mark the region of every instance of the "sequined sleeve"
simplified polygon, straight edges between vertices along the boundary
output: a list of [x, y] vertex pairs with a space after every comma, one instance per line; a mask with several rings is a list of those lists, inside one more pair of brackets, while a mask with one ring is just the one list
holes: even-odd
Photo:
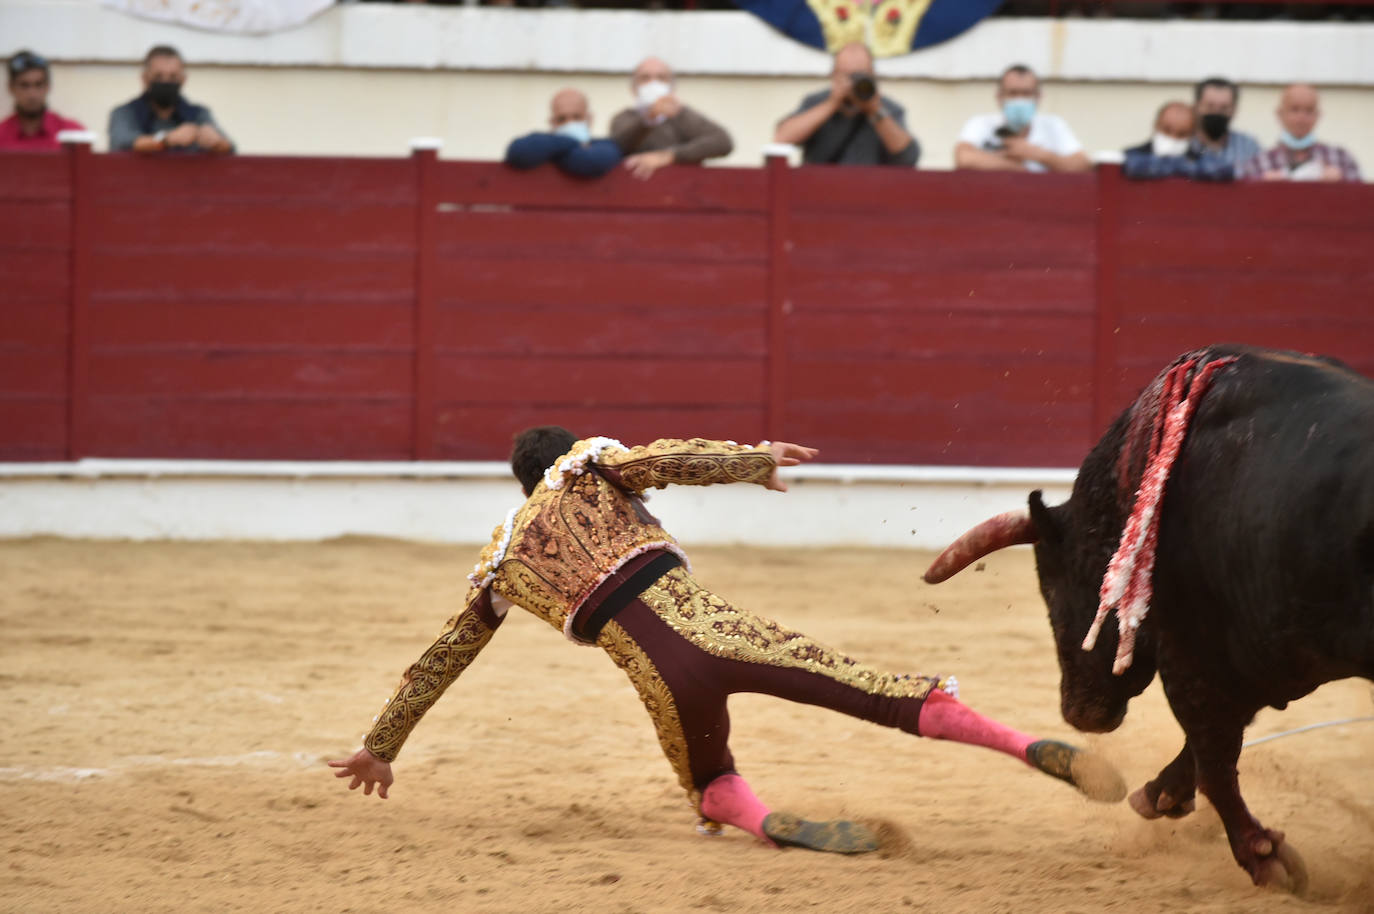
[[595, 461], [597, 468], [616, 485], [631, 491], [642, 491], [649, 488], [663, 488], [669, 485], [704, 485], [739, 482], [766, 484], [776, 466], [769, 448], [747, 446], [726, 442], [695, 438], [686, 440], [660, 439], [648, 445], [625, 450], [613, 449], [601, 454]]
[[468, 666], [491, 638], [504, 617], [496, 614], [491, 606], [489, 589], [483, 589], [464, 611], [449, 621], [441, 635], [405, 673], [395, 693], [385, 704], [363, 744], [372, 754], [387, 762], [395, 759], [402, 745], [425, 712], [435, 703], [447, 688]]

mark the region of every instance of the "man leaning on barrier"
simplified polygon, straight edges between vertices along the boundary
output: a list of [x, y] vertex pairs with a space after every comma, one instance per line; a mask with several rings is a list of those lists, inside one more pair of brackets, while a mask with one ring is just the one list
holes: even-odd
[[142, 73], [143, 94], [112, 111], [109, 120], [110, 151], [130, 150], [141, 153], [232, 153], [235, 147], [215, 121], [208, 107], [191, 103], [181, 93], [187, 78], [184, 60], [175, 48], [160, 44], [150, 49], [145, 56]]

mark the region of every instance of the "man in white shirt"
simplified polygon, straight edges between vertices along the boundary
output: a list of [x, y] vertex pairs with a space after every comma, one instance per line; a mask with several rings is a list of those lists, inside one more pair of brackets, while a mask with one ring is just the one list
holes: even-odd
[[1041, 91], [1038, 78], [1029, 67], [1019, 64], [1008, 67], [1002, 74], [996, 96], [1000, 112], [974, 116], [963, 127], [955, 151], [956, 168], [993, 171], [1082, 172], [1091, 169], [1092, 164], [1076, 137], [1059, 116], [1037, 112]]

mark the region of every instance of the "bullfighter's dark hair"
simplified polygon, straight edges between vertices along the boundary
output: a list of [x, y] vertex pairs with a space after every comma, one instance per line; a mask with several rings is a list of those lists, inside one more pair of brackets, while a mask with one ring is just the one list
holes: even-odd
[[1200, 101], [1205, 89], [1209, 87], [1229, 90], [1232, 94], [1233, 102], [1238, 104], [1240, 95], [1240, 87], [1235, 83], [1223, 77], [1213, 76], [1200, 81], [1195, 86], [1194, 93], [1195, 103]]
[[533, 492], [547, 468], [570, 450], [577, 439], [570, 431], [560, 426], [551, 425], [529, 428], [516, 435], [511, 456], [511, 468], [527, 496]]

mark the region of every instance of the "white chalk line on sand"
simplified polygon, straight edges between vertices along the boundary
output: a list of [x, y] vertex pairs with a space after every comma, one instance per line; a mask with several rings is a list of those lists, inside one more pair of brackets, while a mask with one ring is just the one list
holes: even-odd
[[1243, 749], [1273, 740], [1317, 729], [1354, 723], [1369, 722], [1374, 722], [1374, 716], [1364, 716], [1347, 718], [1311, 724], [1258, 738], [1247, 741], [1242, 744]]
[[243, 754], [199, 757], [175, 758], [154, 755], [125, 757], [104, 767], [46, 766], [29, 767], [25, 766], [0, 767], [0, 781], [31, 781], [71, 783], [126, 774], [134, 770], [163, 767], [234, 767], [238, 766], [306, 768], [320, 764], [321, 757], [318, 753], [262, 750]]

